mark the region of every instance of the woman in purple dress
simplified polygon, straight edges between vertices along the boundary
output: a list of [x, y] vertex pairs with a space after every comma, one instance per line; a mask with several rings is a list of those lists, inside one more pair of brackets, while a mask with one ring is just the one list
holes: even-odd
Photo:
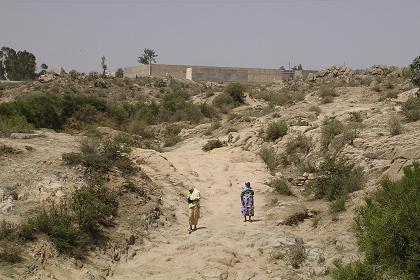
[[248, 221], [247, 220], [247, 215], [249, 218], [250, 223], [251, 221], [251, 217], [254, 216], [254, 192], [251, 186], [250, 182], [246, 182], [244, 187], [242, 188], [241, 195], [241, 201], [242, 205], [241, 208], [241, 212], [244, 217], [244, 222]]

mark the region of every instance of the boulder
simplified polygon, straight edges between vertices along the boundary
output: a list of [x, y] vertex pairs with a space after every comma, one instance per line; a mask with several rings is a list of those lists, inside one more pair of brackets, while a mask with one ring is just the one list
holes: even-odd
[[51, 69], [50, 73], [57, 76], [61, 76], [61, 75], [65, 74], [65, 70], [60, 66], [55, 66]]
[[52, 81], [55, 80], [55, 76], [52, 74], [45, 74], [40, 76], [39, 76], [38, 80], [42, 83], [47, 83]]

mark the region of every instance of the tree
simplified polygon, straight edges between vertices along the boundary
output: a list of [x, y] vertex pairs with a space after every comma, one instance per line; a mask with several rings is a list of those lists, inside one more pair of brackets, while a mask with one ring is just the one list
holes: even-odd
[[123, 78], [124, 76], [124, 72], [122, 68], [118, 68], [116, 72], [115, 73], [115, 77], [119, 78]]
[[297, 67], [297, 70], [303, 70], [303, 68], [301, 64], [300, 63]]
[[44, 62], [43, 65], [42, 63], [40, 67], [41, 69], [41, 70], [39, 74], [41, 75], [46, 74], [48, 68], [48, 64], [47, 66]]
[[156, 63], [156, 57], [158, 57], [158, 56], [153, 49], [145, 48], [142, 55], [139, 57], [138, 58], [138, 62], [145, 65], [149, 65], [149, 77], [151, 74], [151, 69], [152, 63]]
[[[420, 56], [417, 56], [410, 65], [411, 75], [411, 80], [415, 87], [420, 87]], [[420, 89], [417, 93], [417, 96], [420, 97]]]
[[101, 64], [103, 71], [103, 75], [104, 77], [107, 69], [107, 66], [105, 60], [106, 60], [105, 56], [102, 56], [101, 59]]
[[36, 59], [34, 55], [26, 50], [17, 52], [13, 49], [8, 47], [2, 47], [0, 51], [0, 64], [2, 65], [0, 71], [0, 78], [4, 79], [15, 80], [25, 80], [34, 79], [36, 75], [35, 73], [36, 67]]

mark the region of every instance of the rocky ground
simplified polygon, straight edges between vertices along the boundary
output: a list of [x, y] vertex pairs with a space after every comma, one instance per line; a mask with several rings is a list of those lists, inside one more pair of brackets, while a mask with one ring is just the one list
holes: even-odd
[[[111, 174], [108, 184], [120, 193], [121, 208], [114, 226], [106, 229], [109, 239], [107, 243], [92, 251], [85, 262], [58, 255], [46, 237], [31, 242], [25, 250], [24, 261], [17, 265], [0, 264], [0, 279], [242, 279], [328, 279], [327, 270], [337, 258], [346, 262], [361, 258], [352, 226], [356, 208], [362, 204], [366, 195], [377, 188], [378, 181], [384, 176], [399, 179], [403, 167], [420, 158], [420, 121], [406, 123], [400, 113], [402, 103], [415, 94], [416, 89], [410, 89], [402, 79], [393, 87], [398, 98], [383, 98], [384, 93], [376, 90], [377, 85], [341, 85], [336, 88], [338, 94], [331, 103], [322, 103], [316, 87], [308, 86], [321, 80], [346, 77], [353, 78], [357, 73], [347, 69], [333, 68], [303, 82], [308, 89], [303, 100], [262, 112], [267, 102], [247, 93], [246, 103], [221, 119], [221, 126], [208, 133], [210, 122], [180, 131], [183, 141], [162, 152], [133, 148], [130, 156], [142, 172], [135, 177], [136, 182], [151, 191], [152, 197], [146, 200], [122, 189], [122, 179]], [[78, 184], [83, 184], [82, 170], [66, 166], [61, 159], [62, 154], [76, 150], [83, 136], [40, 130], [30, 134], [16, 134], [0, 139], [0, 144], [10, 149], [1, 154], [0, 191], [0, 220], [20, 222], [47, 202], [58, 200]], [[288, 140], [300, 134], [312, 138], [313, 146], [307, 157], [319, 164], [321, 160], [320, 149], [321, 127], [324, 120], [330, 117], [346, 122], [354, 112], [359, 112], [362, 124], [355, 139], [343, 147], [341, 153], [364, 168], [366, 183], [364, 189], [351, 193], [345, 211], [333, 216], [329, 213], [327, 201], [313, 198], [305, 193], [305, 185], [311, 181], [313, 174], [304, 174], [295, 165], [282, 165], [272, 174], [258, 155], [262, 146], [273, 147], [278, 155], [284, 154]], [[189, 236], [187, 229], [186, 192], [191, 184], [202, 192], [202, 214], [199, 230]], [[253, 223], [244, 223], [240, 214], [239, 192], [244, 181], [251, 181], [256, 191], [256, 215]], [[269, 122], [283, 120], [289, 124], [288, 134], [272, 143], [263, 139], [260, 132]], [[267, 184], [272, 178], [284, 178], [292, 183], [293, 196], [278, 195]], [[217, 138], [227, 142], [229, 133], [234, 137], [229, 145], [206, 152], [201, 148], [208, 140]], [[403, 124], [403, 133], [393, 136], [389, 130], [389, 118], [395, 115]], [[212, 100], [215, 95], [203, 93], [194, 97], [194, 103]], [[362, 75], [383, 75], [385, 70], [377, 67]], [[2, 96], [3, 102], [12, 99], [16, 93], [12, 89]], [[139, 85], [138, 92], [146, 93], [149, 89]], [[218, 95], [219, 85], [210, 85]], [[158, 96], [160, 89], [150, 89]], [[318, 112], [311, 110], [315, 106], [320, 107]], [[207, 86], [193, 85], [198, 88]]]

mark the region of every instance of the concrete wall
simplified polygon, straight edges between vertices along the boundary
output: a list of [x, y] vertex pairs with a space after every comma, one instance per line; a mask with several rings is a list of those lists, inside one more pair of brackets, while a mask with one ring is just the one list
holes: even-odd
[[[174, 65], [156, 64], [151, 65], [151, 75], [157, 77], [165, 77], [167, 73], [174, 78], [185, 79], [186, 77], [186, 69], [191, 66], [183, 65]], [[147, 76], [149, 75], [149, 65], [138, 65], [140, 66], [130, 67], [124, 68], [124, 76], [130, 78], [140, 77]]]
[[[317, 71], [305, 70], [296, 71], [290, 70], [269, 69], [249, 68], [219, 67], [203, 66], [176, 65], [155, 64], [151, 66], [151, 75], [157, 77], [164, 77], [168, 74], [174, 78], [183, 79], [187, 79], [195, 81], [228, 82], [259, 83], [267, 83], [280, 82], [287, 79], [300, 79], [305, 78], [308, 74]], [[149, 65], [141, 65], [134, 67], [128, 67], [124, 69], [124, 76], [131, 78], [140, 77], [149, 75]]]

